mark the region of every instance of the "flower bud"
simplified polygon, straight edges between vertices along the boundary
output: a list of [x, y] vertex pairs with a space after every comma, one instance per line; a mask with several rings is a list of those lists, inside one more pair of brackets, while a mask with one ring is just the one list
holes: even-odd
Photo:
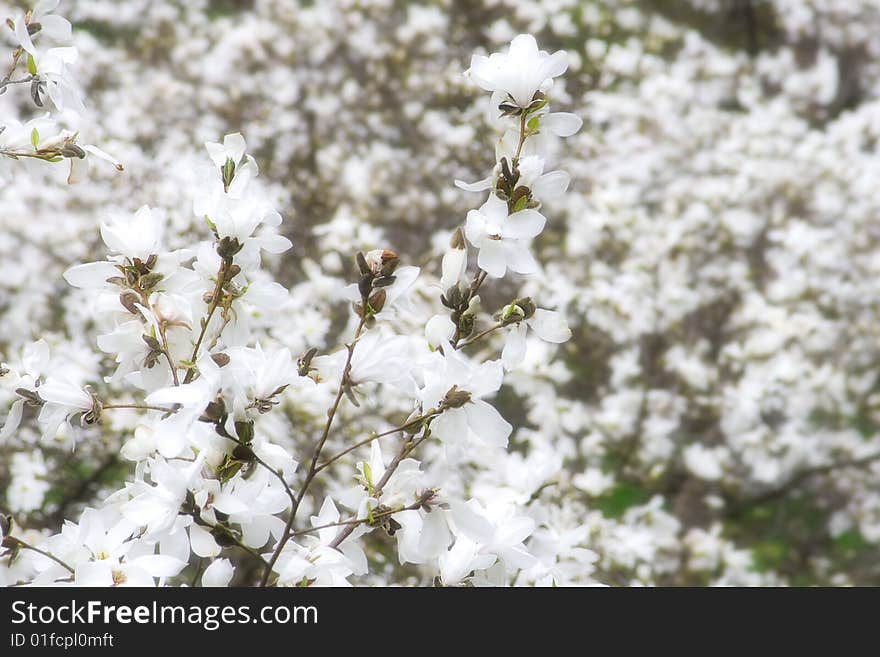
[[467, 251], [462, 244], [462, 248], [452, 248], [443, 255], [441, 267], [441, 289], [446, 290], [458, 285], [464, 279], [467, 267]]

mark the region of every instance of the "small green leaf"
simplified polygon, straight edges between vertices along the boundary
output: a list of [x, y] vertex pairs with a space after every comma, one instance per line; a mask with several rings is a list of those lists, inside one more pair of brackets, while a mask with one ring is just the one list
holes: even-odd
[[31, 134], [30, 139], [33, 146], [34, 150], [38, 150], [38, 146], [40, 137], [37, 128], [33, 128]]
[[27, 69], [31, 75], [37, 75], [37, 68], [36, 63], [32, 55], [29, 52], [27, 60]]
[[373, 478], [371, 468], [368, 462], [363, 462], [363, 466], [364, 476], [368, 485], [370, 493], [372, 493], [373, 485]]
[[540, 120], [538, 116], [534, 116], [528, 120], [527, 127], [530, 132], [534, 132], [538, 130], [539, 126]]

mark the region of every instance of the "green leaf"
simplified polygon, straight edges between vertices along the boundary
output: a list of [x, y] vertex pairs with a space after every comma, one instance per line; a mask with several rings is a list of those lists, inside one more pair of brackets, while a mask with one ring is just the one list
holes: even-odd
[[538, 130], [539, 126], [540, 120], [538, 116], [534, 116], [528, 120], [527, 127], [530, 132], [534, 132]]
[[27, 69], [31, 75], [37, 75], [37, 68], [36, 63], [32, 55], [29, 52], [27, 60]]
[[363, 465], [364, 476], [368, 485], [369, 491], [372, 494], [373, 484], [373, 478], [371, 468], [369, 464], [365, 461]]
[[30, 139], [33, 146], [34, 150], [38, 150], [38, 146], [40, 137], [37, 128], [33, 128], [31, 134]]
[[594, 506], [600, 510], [605, 517], [614, 518], [619, 518], [630, 508], [646, 502], [650, 499], [651, 495], [650, 491], [638, 485], [624, 482], [617, 485], [595, 500]]

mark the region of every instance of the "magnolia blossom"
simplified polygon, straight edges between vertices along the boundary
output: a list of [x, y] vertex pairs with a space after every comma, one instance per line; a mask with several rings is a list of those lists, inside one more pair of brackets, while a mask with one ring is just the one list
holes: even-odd
[[497, 410], [482, 398], [496, 392], [500, 387], [503, 377], [503, 368], [500, 361], [492, 361], [478, 365], [473, 364], [455, 350], [449, 349], [442, 356], [437, 352], [424, 369], [424, 384], [418, 393], [424, 409], [438, 408], [445, 399], [450, 407], [432, 421], [432, 433], [453, 448], [463, 448], [469, 443], [474, 441], [491, 446], [505, 447], [513, 427], [501, 417]]
[[518, 273], [525, 274], [535, 272], [537, 265], [529, 249], [527, 240], [536, 237], [543, 229], [546, 221], [545, 217], [535, 210], [525, 209], [508, 215], [507, 203], [492, 194], [479, 210], [472, 210], [468, 213], [465, 231], [466, 238], [479, 250], [478, 265], [491, 276], [497, 278], [504, 276], [508, 268]]
[[536, 309], [531, 316], [509, 327], [502, 355], [502, 360], [506, 369], [511, 369], [523, 361], [526, 353], [526, 336], [530, 328], [541, 340], [556, 344], [565, 342], [571, 338], [572, 333], [561, 314], [543, 309]]
[[79, 416], [81, 424], [96, 422], [100, 414], [100, 408], [91, 394], [80, 386], [69, 381], [50, 376], [37, 390], [40, 397], [44, 402], [39, 415], [39, 422], [44, 426], [44, 437], [51, 438], [56, 434], [60, 425], [66, 421], [70, 421], [75, 416]]
[[552, 54], [539, 50], [535, 38], [527, 34], [522, 34], [513, 39], [507, 53], [494, 53], [489, 56], [476, 55], [472, 56], [471, 65], [466, 74], [483, 89], [505, 95], [521, 108], [527, 107], [539, 91], [546, 92], [552, 83], [552, 79], [564, 73], [568, 65], [568, 58], [565, 51], [558, 51]]

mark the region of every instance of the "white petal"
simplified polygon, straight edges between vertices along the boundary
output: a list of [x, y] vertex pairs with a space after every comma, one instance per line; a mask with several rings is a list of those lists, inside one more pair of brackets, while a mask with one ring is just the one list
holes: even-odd
[[557, 112], [548, 114], [542, 119], [541, 124], [542, 128], [560, 137], [567, 137], [572, 135], [579, 131], [583, 123], [581, 118], [574, 114], [563, 112]]
[[467, 416], [468, 425], [472, 432], [482, 441], [493, 446], [506, 447], [508, 443], [508, 437], [512, 431], [512, 427], [493, 406], [482, 400], [474, 400], [470, 403], [465, 405], [464, 409]]
[[474, 192], [482, 192], [491, 189], [493, 185], [493, 176], [488, 177], [473, 183], [467, 183], [457, 179], [454, 181], [456, 186], [457, 187], [465, 191]]
[[450, 500], [451, 515], [455, 525], [456, 534], [464, 536], [478, 543], [487, 543], [491, 541], [494, 533], [494, 526], [480, 512], [479, 505], [472, 503], [465, 503], [458, 500]]
[[540, 213], [532, 209], [524, 209], [508, 216], [503, 225], [503, 237], [506, 239], [529, 239], [538, 235], [543, 229], [547, 219]]
[[524, 243], [506, 239], [503, 243], [507, 265], [512, 271], [522, 274], [530, 274], [537, 271], [537, 263], [534, 258], [529, 249]]
[[568, 54], [563, 50], [559, 50], [548, 57], [541, 63], [540, 72], [540, 76], [546, 79], [556, 77], [564, 73], [568, 66]]
[[72, 286], [82, 288], [98, 288], [103, 287], [107, 279], [113, 277], [121, 275], [119, 271], [111, 262], [102, 261], [97, 262], [82, 264], [74, 266], [65, 271], [63, 275], [66, 281]]
[[561, 196], [567, 190], [570, 183], [570, 178], [569, 174], [560, 170], [556, 170], [543, 175], [532, 185], [532, 191], [534, 196], [543, 201]]
[[153, 577], [168, 577], [176, 575], [186, 566], [186, 563], [173, 557], [157, 554], [138, 557], [130, 562], [135, 566], [144, 570]]
[[228, 559], [215, 559], [204, 571], [201, 578], [201, 583], [202, 587], [227, 587], [232, 578], [234, 573], [234, 569], [231, 563]]
[[431, 425], [432, 433], [438, 437], [441, 441], [451, 443], [461, 442], [466, 438], [468, 423], [467, 417], [464, 411], [459, 408], [447, 410], [434, 420]]
[[505, 368], [509, 370], [519, 365], [524, 359], [526, 352], [526, 338], [527, 326], [522, 322], [509, 331], [502, 354], [502, 360]]
[[193, 553], [200, 557], [214, 557], [220, 554], [221, 549], [208, 530], [197, 524], [192, 524], [189, 529], [190, 539], [190, 543]]
[[542, 309], [537, 309], [534, 314], [527, 322], [528, 324], [542, 340], [553, 343], [561, 343], [566, 341], [570, 338], [572, 334], [565, 320], [560, 313], [555, 312]]
[[490, 275], [494, 278], [500, 278], [505, 275], [507, 268], [507, 259], [504, 246], [502, 242], [498, 240], [485, 240], [480, 248], [478, 258], [478, 265]]

